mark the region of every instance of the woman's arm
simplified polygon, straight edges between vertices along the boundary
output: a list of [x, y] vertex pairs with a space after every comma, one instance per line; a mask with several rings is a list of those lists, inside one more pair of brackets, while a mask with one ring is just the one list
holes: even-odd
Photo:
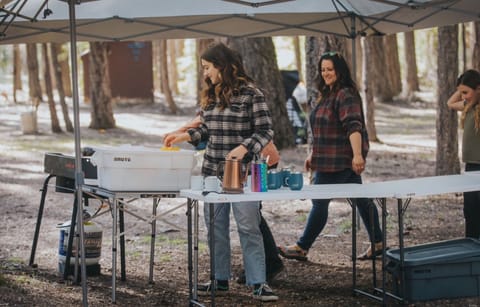
[[169, 132], [164, 135], [164, 138], [171, 134], [174, 134], [186, 132], [187, 130], [191, 128], [195, 128], [199, 127], [201, 123], [201, 119], [200, 115], [197, 115], [196, 117], [189, 122], [177, 129], [177, 130]]
[[465, 101], [461, 99], [461, 94], [458, 90], [454, 92], [448, 100], [447, 103], [447, 105], [450, 109], [458, 111], [463, 111], [463, 110], [465, 106]]
[[351, 145], [353, 153], [352, 166], [353, 171], [359, 175], [364, 171], [365, 165], [365, 161], [362, 155], [362, 137], [360, 132], [357, 131], [350, 134], [349, 138]]

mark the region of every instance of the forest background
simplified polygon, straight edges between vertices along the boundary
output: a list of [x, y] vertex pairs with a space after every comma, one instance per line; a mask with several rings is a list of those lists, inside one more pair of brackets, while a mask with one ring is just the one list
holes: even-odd
[[[446, 100], [455, 89], [455, 81], [459, 73], [468, 68], [480, 68], [479, 52], [480, 23], [476, 22], [386, 36], [359, 38], [357, 42], [356, 75], [364, 100], [370, 138], [379, 145], [384, 140], [377, 138], [375, 116], [377, 107], [384, 103], [429, 114], [432, 105], [422, 97], [433, 97], [436, 122], [435, 174], [449, 174], [461, 172], [460, 162], [458, 158], [458, 118], [456, 113], [446, 109]], [[11, 108], [36, 111], [48, 105], [50, 133], [42, 130], [22, 140], [27, 143], [46, 134], [62, 139], [66, 153], [73, 152], [73, 142], [71, 120], [71, 96], [68, 45], [48, 44], [0, 46], [2, 76], [0, 104]], [[303, 148], [295, 148], [291, 129], [285, 109], [285, 98], [279, 69], [298, 69], [307, 87], [309, 97], [316, 97], [311, 81], [316, 77], [316, 65], [321, 54], [333, 50], [342, 52], [346, 59], [351, 59], [351, 41], [327, 35], [321, 37], [286, 37], [272, 38], [220, 39], [242, 53], [248, 71], [270, 97], [269, 102], [274, 119], [275, 141], [281, 150], [299, 150], [304, 157]], [[196, 63], [199, 53], [213, 40], [175, 40], [154, 42], [154, 53], [155, 99], [149, 104], [149, 109], [176, 120], [178, 115], [193, 117], [199, 88], [199, 71]], [[82, 109], [90, 111], [89, 133], [97, 133], [103, 143], [118, 142], [116, 135], [123, 135], [124, 130], [116, 128], [116, 114], [137, 110], [138, 105], [116, 99], [108, 92], [108, 47], [104, 42], [81, 43], [82, 51], [89, 50], [91, 55], [90, 102], [81, 99]], [[9, 235], [15, 228], [7, 220], [15, 220], [21, 228], [24, 221], [32, 222], [32, 211], [10, 202], [18, 191], [15, 178], [0, 188], [1, 193], [8, 189], [2, 197], [4, 216], [2, 235]], [[6, 254], [19, 252], [15, 248], [27, 251], [29, 242], [4, 239], [2, 250]], [[273, 230], [280, 241], [293, 240], [293, 234], [283, 234], [278, 226]], [[403, 168], [419, 168], [418, 164], [405, 164], [397, 175], [409, 176]], [[304, 290], [293, 287], [292, 302], [298, 300], [298, 293]], [[410, 123], [407, 118], [400, 118], [404, 128], [408, 130]], [[328, 250], [312, 259], [320, 263]], [[8, 260], [4, 272], [9, 272], [13, 262]], [[169, 276], [180, 269], [174, 267], [164, 275]], [[47, 149], [54, 143], [47, 143], [37, 149]], [[452, 215], [461, 220], [461, 214], [456, 210]], [[305, 281], [299, 273], [300, 284], [305, 287]], [[395, 154], [391, 154], [389, 163], [394, 163]], [[442, 216], [443, 221], [450, 221], [451, 216]], [[37, 293], [42, 293], [42, 287], [48, 287], [41, 283]], [[12, 133], [8, 136], [15, 139], [20, 134]], [[173, 294], [187, 287], [182, 284]], [[30, 150], [23, 142], [21, 150]], [[429, 174], [417, 171], [414, 176]], [[404, 113], [399, 113], [390, 118], [401, 117]], [[344, 280], [348, 279], [348, 273], [343, 272]], [[29, 270], [22, 267], [23, 272], [29, 275]], [[26, 288], [37, 286], [34, 281]], [[293, 221], [303, 226], [305, 221]], [[274, 219], [273, 214], [269, 214], [269, 221]], [[332, 277], [338, 277], [339, 272], [334, 272]], [[308, 272], [312, 268], [307, 266], [304, 271]], [[0, 286], [3, 279], [0, 272]], [[344, 299], [346, 291], [340, 295]], [[167, 268], [159, 267], [162, 272]], [[282, 292], [282, 298], [288, 296]], [[172, 295], [172, 300], [179, 299]]]
[[[415, 101], [420, 91], [433, 91], [438, 103], [437, 116], [437, 130], [441, 127], [443, 132], [437, 134], [437, 157], [436, 175], [457, 173], [461, 170], [458, 156], [458, 118], [456, 113], [449, 111], [444, 103], [455, 89], [455, 81], [459, 73], [466, 68], [479, 68], [479, 21], [462, 24], [382, 36], [359, 37], [355, 39], [356, 58], [352, 59], [352, 40], [331, 35], [311, 37], [224, 38], [189, 40], [162, 40], [153, 42], [153, 72], [155, 97], [163, 97], [171, 114], [181, 112], [175, 102], [176, 97], [192, 97], [195, 102], [202, 82], [198, 62], [199, 55], [212, 41], [223, 41], [242, 54], [248, 72], [266, 93], [274, 122], [275, 142], [280, 149], [295, 147], [293, 130], [289, 122], [285, 105], [286, 97], [284, 91], [278, 91], [282, 86], [280, 69], [297, 70], [307, 89], [308, 104], [302, 105], [306, 113], [317, 95], [313, 82], [317, 75], [317, 65], [320, 55], [326, 51], [339, 51], [349, 61], [364, 98], [369, 136], [372, 141], [378, 141], [375, 124], [375, 101]], [[2, 73], [2, 95], [5, 100], [11, 100], [15, 103], [29, 105], [34, 112], [43, 101], [49, 104], [52, 132], [74, 131], [66, 103], [71, 95], [71, 87], [68, 46], [55, 43], [0, 46], [0, 61]], [[91, 119], [89, 129], [110, 129], [116, 127], [113, 105], [122, 103], [122, 97], [112, 97], [108, 72], [108, 45], [104, 42], [80, 43], [80, 54], [89, 50], [89, 97], [83, 97], [91, 104]], [[62, 113], [64, 122], [63, 129], [57, 114], [57, 107]], [[81, 70], [79, 80], [83, 80]]]

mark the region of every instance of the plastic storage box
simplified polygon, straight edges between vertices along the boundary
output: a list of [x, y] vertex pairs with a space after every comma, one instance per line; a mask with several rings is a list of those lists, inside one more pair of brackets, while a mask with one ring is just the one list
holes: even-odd
[[92, 163], [97, 166], [98, 180], [98, 185], [103, 188], [113, 191], [169, 191], [174, 192], [182, 189], [189, 188], [191, 173], [194, 166], [194, 151], [180, 149], [177, 151], [164, 151], [159, 148], [148, 148], [140, 146], [119, 146], [121, 147], [103, 148], [95, 148], [95, 152], [91, 158]]
[[[480, 241], [475, 239], [464, 238], [431, 243], [404, 248], [404, 264], [402, 268], [400, 261], [400, 249], [387, 251], [387, 271], [389, 275], [389, 283], [392, 287], [392, 293], [408, 301], [419, 301], [476, 296], [480, 296]], [[403, 268], [405, 278], [404, 289], [400, 277]]]

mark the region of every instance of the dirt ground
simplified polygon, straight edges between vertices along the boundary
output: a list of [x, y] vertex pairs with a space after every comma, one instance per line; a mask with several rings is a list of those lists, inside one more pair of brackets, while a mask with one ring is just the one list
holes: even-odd
[[[0, 102], [0, 252], [0, 306], [82, 306], [82, 288], [70, 281], [64, 281], [58, 272], [58, 252], [59, 230], [56, 226], [70, 219], [73, 198], [72, 194], [56, 193], [53, 179], [48, 189], [34, 268], [28, 266], [43, 182], [47, 175], [43, 169], [43, 159], [46, 152], [74, 153], [74, 139], [72, 133], [52, 134], [50, 130], [48, 107], [41, 104], [39, 111], [39, 133], [35, 135], [23, 135], [19, 124], [20, 113], [26, 106]], [[285, 269], [270, 286], [280, 298], [278, 302], [262, 304], [251, 299], [251, 290], [235, 282], [236, 275], [232, 276], [230, 296], [216, 298], [217, 306], [372, 306], [380, 304], [368, 297], [352, 295], [351, 229], [351, 209], [343, 199], [331, 203], [329, 221], [326, 228], [310, 250], [307, 263], [285, 259]], [[177, 206], [181, 207], [165, 215], [163, 220], [158, 220], [155, 244], [154, 283], [148, 283], [150, 245], [150, 225], [130, 215], [126, 215], [126, 281], [117, 280], [116, 306], [188, 306], [187, 244], [185, 199], [162, 199], [156, 212], [164, 212]], [[368, 182], [435, 175], [435, 111], [433, 102], [419, 102], [411, 104], [379, 104], [376, 111], [377, 131], [382, 143], [372, 143], [363, 180]], [[89, 116], [88, 106], [81, 106], [82, 147], [127, 144], [161, 146], [161, 134], [178, 126], [193, 116], [192, 99], [179, 100], [183, 114], [169, 116], [161, 103], [145, 106], [124, 105], [114, 107], [118, 128], [106, 131], [88, 130]], [[413, 199], [405, 215], [405, 242], [407, 246], [463, 236], [462, 195], [441, 195], [433, 197]], [[302, 231], [311, 205], [309, 200], [265, 202], [262, 212], [270, 226], [278, 244], [293, 244]], [[89, 277], [87, 282], [88, 304], [92, 306], [111, 306], [111, 215], [105, 214], [94, 220], [103, 230], [102, 254], [100, 259], [101, 275]], [[205, 242], [205, 225], [200, 218], [199, 281], [206, 281], [209, 277], [209, 257]], [[291, 166], [301, 169], [306, 153], [306, 146], [281, 151], [282, 159], [280, 167]], [[398, 248], [396, 202], [389, 200], [387, 222], [389, 248]], [[416, 302], [415, 306], [479, 306], [480, 302], [478, 298]], [[358, 287], [370, 293], [372, 288], [371, 262], [360, 262], [358, 266]], [[232, 225], [233, 272], [237, 273], [243, 267], [237, 232]], [[147, 218], [151, 211], [151, 200], [141, 200], [131, 204], [131, 210]], [[368, 247], [368, 241], [363, 226], [359, 231], [358, 252]], [[96, 209], [102, 205], [99, 201], [90, 201], [90, 208]], [[200, 302], [209, 305], [210, 299], [201, 297]], [[395, 301], [389, 300], [388, 305], [396, 305]]]

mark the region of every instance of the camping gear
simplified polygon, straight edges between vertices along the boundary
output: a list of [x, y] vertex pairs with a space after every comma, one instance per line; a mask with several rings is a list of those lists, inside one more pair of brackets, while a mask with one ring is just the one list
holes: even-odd
[[[400, 249], [390, 250], [386, 252], [388, 260], [387, 269], [393, 289], [393, 293], [407, 301], [419, 301], [476, 296], [480, 296], [480, 241], [472, 238], [462, 238], [408, 247], [404, 249], [404, 262], [402, 267], [400, 260]], [[401, 276], [404, 271], [404, 285]]]
[[268, 191], [267, 182], [267, 171], [268, 167], [266, 161], [263, 159], [257, 159], [251, 163], [251, 191], [254, 192], [266, 192]]
[[98, 176], [98, 185], [103, 188], [113, 191], [178, 191], [182, 189], [190, 187], [190, 179], [194, 165], [194, 151], [181, 149], [168, 151], [140, 146], [136, 146], [124, 145], [126, 146], [97, 148], [91, 159], [92, 163], [97, 166]]
[[[245, 173], [243, 173], [242, 168], [242, 164], [241, 160], [237, 159], [235, 156], [230, 159], [226, 159], [225, 161], [220, 162], [219, 166], [217, 169], [217, 176], [222, 182], [223, 191], [226, 193], [236, 194], [243, 193], [243, 186], [246, 180], [248, 173], [248, 165], [245, 169]], [[223, 174], [221, 173], [223, 168]]]
[[[84, 222], [84, 231], [85, 261], [87, 269], [87, 275], [91, 276], [100, 275], [100, 266], [99, 262], [101, 254], [102, 237], [103, 233], [101, 228], [95, 223], [91, 221]], [[71, 222], [68, 221], [56, 226], [60, 229], [58, 256], [58, 271], [63, 275], [66, 269], [68, 272], [67, 275], [73, 275], [74, 269], [74, 263], [70, 262], [70, 266], [66, 268], [66, 264], [67, 252], [73, 257], [75, 257], [77, 253], [76, 241], [74, 238], [72, 248], [69, 252], [67, 247], [70, 234], [70, 228]]]

